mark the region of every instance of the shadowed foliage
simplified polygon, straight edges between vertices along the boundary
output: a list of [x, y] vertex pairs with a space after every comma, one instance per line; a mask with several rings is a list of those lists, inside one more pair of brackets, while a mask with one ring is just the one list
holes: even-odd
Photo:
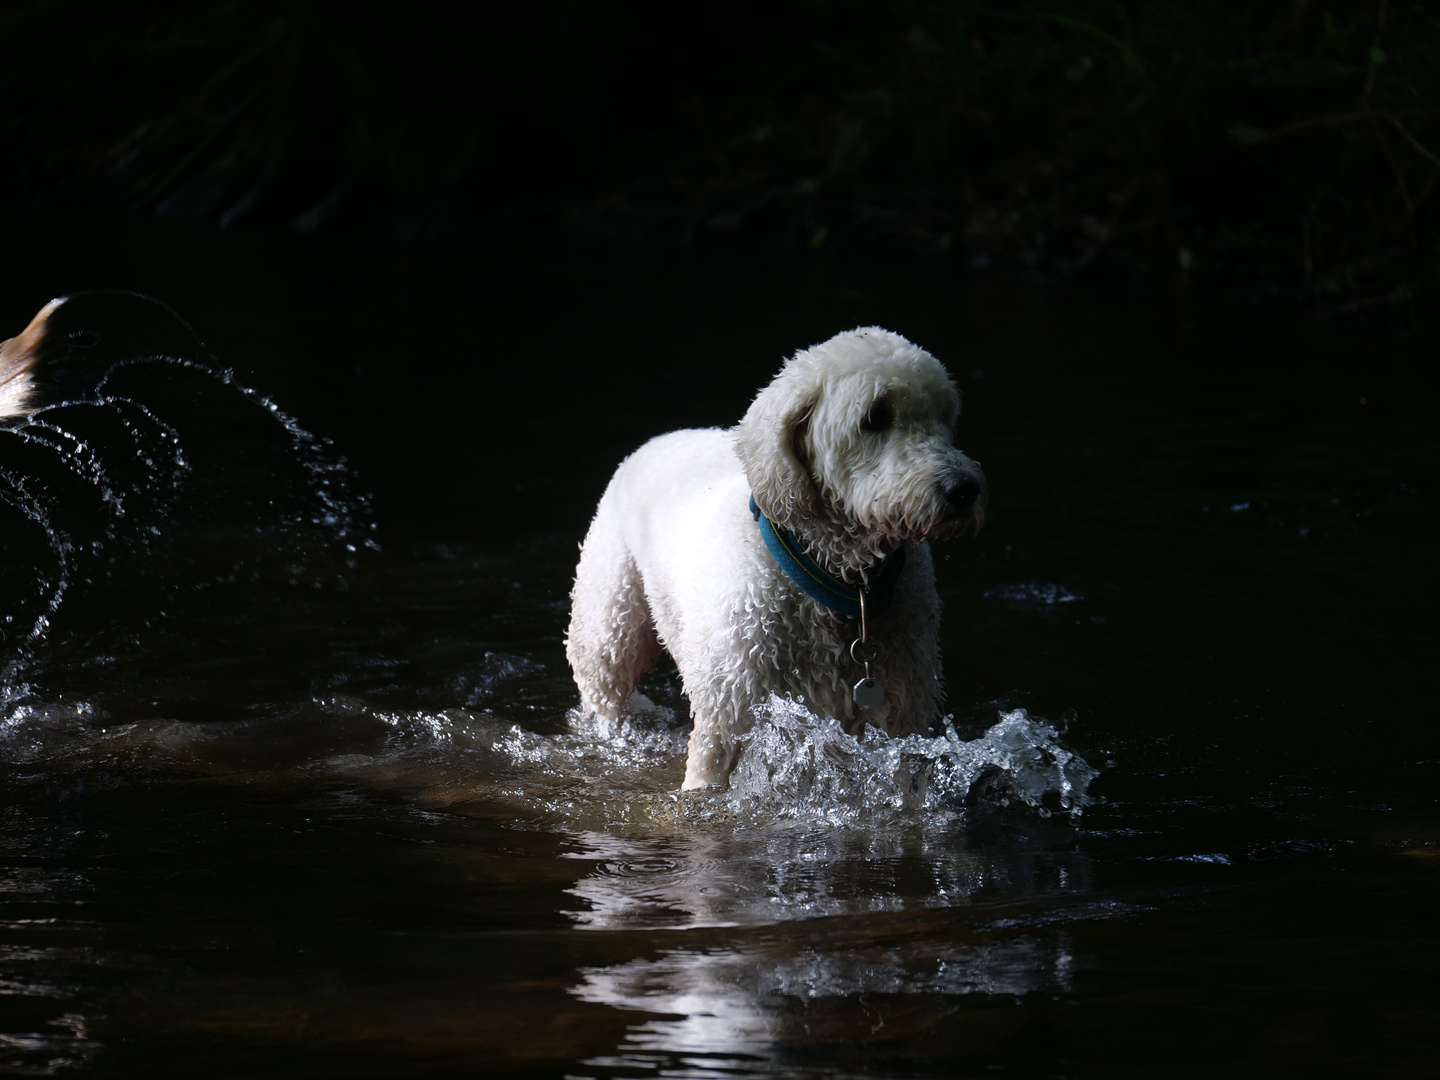
[[223, 227], [282, 222], [301, 230], [377, 224], [407, 238], [450, 238], [561, 227], [595, 235], [818, 248], [903, 248], [1004, 260], [1066, 273], [1109, 268], [1134, 276], [1210, 278], [1229, 290], [1294, 297], [1333, 313], [1396, 304], [1437, 288], [1435, 185], [1440, 172], [1440, 14], [1433, 5], [1305, 0], [1242, 5], [1104, 0], [911, 0], [889, 4], [809, 0], [671, 6], [634, 0], [595, 5], [563, 0], [464, 9], [364, 0], [342, 3], [26, 1], [0, 15], [3, 194], [12, 206], [95, 201]]

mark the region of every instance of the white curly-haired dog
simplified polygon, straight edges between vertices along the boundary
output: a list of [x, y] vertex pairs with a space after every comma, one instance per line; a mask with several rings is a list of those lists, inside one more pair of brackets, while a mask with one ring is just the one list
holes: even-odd
[[952, 445], [961, 400], [956, 385], [936, 359], [898, 334], [871, 326], [848, 331], [796, 354], [757, 397], [737, 428], [676, 431], [649, 441], [620, 465], [603, 496], [580, 553], [566, 651], [585, 707], [613, 720], [623, 713], [639, 679], [652, 669], [663, 647], [673, 655], [694, 715], [683, 787], [695, 788], [726, 781], [734, 762], [738, 738], [754, 723], [750, 708], [777, 693], [838, 719], [854, 734], [868, 723], [896, 735], [924, 730], [939, 717], [942, 689], [938, 644], [939, 602], [927, 540], [959, 535], [983, 522], [986, 484], [978, 465]]

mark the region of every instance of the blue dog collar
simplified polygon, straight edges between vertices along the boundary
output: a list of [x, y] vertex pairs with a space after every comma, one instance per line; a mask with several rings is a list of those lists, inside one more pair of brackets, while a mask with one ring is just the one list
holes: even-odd
[[[792, 531], [775, 526], [760, 510], [752, 493], [749, 504], [752, 515], [757, 521], [765, 545], [787, 576], [822, 605], [854, 618], [861, 617], [860, 590], [833, 576], [806, 554]], [[902, 546], [885, 559], [879, 572], [864, 590], [866, 615], [870, 617], [882, 615], [889, 607], [905, 561], [906, 547]]]

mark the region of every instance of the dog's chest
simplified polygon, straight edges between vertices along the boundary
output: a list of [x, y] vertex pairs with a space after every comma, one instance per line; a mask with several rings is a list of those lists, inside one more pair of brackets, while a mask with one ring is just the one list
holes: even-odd
[[859, 621], [839, 616], [804, 596], [787, 598], [789, 603], [761, 605], [751, 612], [752, 641], [765, 661], [757, 666], [760, 692], [781, 694], [803, 702], [813, 713], [837, 718], [850, 733], [857, 733], [867, 723], [892, 733], [907, 729], [903, 706], [907, 695], [898, 671], [888, 674], [883, 662], [872, 665], [872, 674], [886, 685], [883, 696], [866, 709], [856, 702], [856, 684], [866, 676], [865, 666], [851, 657], [851, 645], [859, 635]]

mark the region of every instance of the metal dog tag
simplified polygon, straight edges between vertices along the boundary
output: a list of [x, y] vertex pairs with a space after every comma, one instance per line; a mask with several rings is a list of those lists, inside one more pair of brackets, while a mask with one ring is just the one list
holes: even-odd
[[854, 685], [852, 693], [853, 700], [861, 710], [874, 709], [885, 702], [885, 684], [871, 675], [870, 663], [879, 656], [879, 647], [877, 642], [870, 642], [871, 655], [867, 658], [862, 658], [858, 652], [867, 642], [865, 591], [859, 589], [860, 636], [850, 646], [851, 659], [864, 665], [864, 677]]
[[853, 699], [859, 708], [867, 710], [872, 709], [884, 703], [885, 699], [885, 686], [883, 682], [869, 675], [867, 670], [866, 677], [857, 682], [853, 689]]

